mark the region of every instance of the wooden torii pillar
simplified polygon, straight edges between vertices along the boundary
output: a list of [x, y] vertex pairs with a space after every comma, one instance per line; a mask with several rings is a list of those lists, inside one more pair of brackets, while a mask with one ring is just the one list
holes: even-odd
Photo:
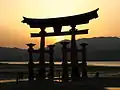
[[45, 56], [44, 58], [45, 50], [45, 36], [46, 32], [45, 31], [45, 27], [41, 27], [40, 30], [41, 28], [40, 36], [41, 34], [40, 47], [40, 51], [39, 64], [39, 78], [41, 79], [45, 79]]
[[48, 78], [53, 80], [54, 78], [54, 50], [53, 49], [55, 45], [48, 45], [49, 51], [49, 57], [50, 67], [50, 71], [48, 75]]
[[33, 49], [34, 51], [33, 46], [35, 46], [35, 44], [29, 43], [30, 44], [26, 44], [29, 48], [28, 47], [29, 56], [28, 69], [29, 69], [28, 80], [34, 80], [34, 74], [33, 67], [34, 69], [33, 56]]
[[71, 36], [72, 34], [71, 39], [71, 60], [72, 70], [72, 74], [71, 75], [72, 81], [75, 81], [80, 77], [78, 67], [77, 53], [77, 49], [75, 37], [76, 34], [74, 33], [77, 31], [75, 27], [77, 26], [75, 25], [71, 25], [72, 29], [70, 30], [71, 32]]
[[82, 72], [82, 78], [87, 78], [88, 77], [87, 74], [87, 67], [86, 54], [86, 46], [89, 44], [83, 43], [79, 45], [82, 46], [82, 68], [81, 66]]
[[61, 41], [62, 47], [62, 62], [63, 60], [62, 65], [63, 69], [62, 76], [62, 81], [64, 82], [68, 82], [69, 78], [68, 70], [67, 57], [67, 44], [69, 44], [69, 42], [67, 42], [63, 41], [62, 43]]

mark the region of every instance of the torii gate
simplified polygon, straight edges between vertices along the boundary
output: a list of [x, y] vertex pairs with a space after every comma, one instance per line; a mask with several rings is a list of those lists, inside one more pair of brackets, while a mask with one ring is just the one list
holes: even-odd
[[[73, 79], [78, 76], [75, 75], [78, 75], [77, 57], [77, 51], [76, 49], [77, 45], [76, 47], [75, 36], [77, 34], [88, 34], [88, 29], [78, 31], [75, 27], [76, 27], [76, 25], [86, 24], [89, 23], [90, 20], [98, 17], [97, 11], [99, 10], [97, 9], [95, 10], [94, 10], [90, 12], [82, 14], [71, 16], [65, 17], [53, 18], [43, 19], [29, 18], [23, 17], [24, 20], [21, 22], [26, 23], [31, 27], [29, 28], [39, 28], [42, 30], [38, 33], [31, 33], [31, 37], [41, 37], [40, 45], [40, 49], [39, 51], [40, 55], [39, 62], [40, 67], [39, 68], [39, 74], [40, 78], [45, 78], [45, 63], [44, 59], [45, 59], [44, 55], [45, 51], [45, 37], [52, 36], [70, 35], [71, 35], [71, 57], [72, 73], [72, 77], [71, 75], [72, 79]], [[71, 28], [71, 30], [69, 31], [61, 32], [62, 25], [63, 26], [70, 26]], [[52, 27], [54, 28], [54, 32], [50, 33], [46, 33], [45, 29], [48, 27]]]

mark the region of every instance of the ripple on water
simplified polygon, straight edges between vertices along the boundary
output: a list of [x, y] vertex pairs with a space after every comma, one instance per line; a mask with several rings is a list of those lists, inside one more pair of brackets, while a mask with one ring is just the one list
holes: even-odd
[[108, 88], [105, 89], [109, 90], [120, 90], [120, 88], [116, 87], [112, 87]]

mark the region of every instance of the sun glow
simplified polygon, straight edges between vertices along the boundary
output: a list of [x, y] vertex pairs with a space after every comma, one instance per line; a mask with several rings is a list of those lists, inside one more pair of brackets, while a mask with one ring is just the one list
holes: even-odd
[[[1, 32], [0, 38], [2, 38], [1, 43], [0, 41], [0, 46], [5, 46], [16, 47], [25, 48], [25, 44], [31, 42], [38, 44], [40, 40], [39, 38], [35, 39], [33, 39], [30, 37], [30, 33], [39, 33], [40, 31], [40, 29], [32, 29], [27, 25], [20, 22], [24, 19], [22, 17], [24, 16], [30, 18], [48, 18], [61, 17], [68, 16], [85, 13], [95, 9], [98, 8], [99, 8], [98, 15], [99, 13], [99, 18], [95, 19], [97, 20], [93, 20], [86, 26], [82, 26], [82, 25], [75, 27], [79, 30], [84, 29], [89, 29], [89, 34], [87, 35], [78, 35], [77, 34], [76, 39], [78, 39], [82, 37], [84, 38], [89, 37], [109, 36], [120, 36], [120, 27], [119, 22], [120, 24], [120, 17], [119, 19], [120, 14], [119, 9], [120, 11], [120, 1], [118, 0], [0, 0], [0, 9], [1, 13], [0, 20], [1, 21], [0, 28], [0, 34]], [[50, 37], [46, 39], [46, 44], [51, 44], [60, 41], [64, 39], [69, 39], [72, 37], [68, 36], [62, 36], [58, 37]], [[63, 31], [69, 31], [70, 27], [66, 27], [61, 30]], [[46, 29], [47, 32], [53, 32], [53, 29]], [[16, 36], [20, 36], [18, 37], [16, 39]]]
[[55, 37], [56, 39], [56, 41], [61, 41], [65, 39], [65, 37], [63, 36], [59, 36]]
[[[49, 18], [60, 17], [69, 16], [76, 15], [78, 14], [87, 12], [91, 10], [96, 9], [96, 7], [93, 7], [89, 8], [89, 5], [93, 4], [88, 0], [84, 1], [85, 0], [78, 1], [80, 0], [59, 0], [61, 1], [57, 0], [35, 0], [34, 2], [30, 2], [29, 6], [30, 5], [34, 5], [36, 6], [32, 8], [31, 7], [27, 8], [25, 8], [29, 10], [26, 11], [29, 11], [30, 14], [27, 14], [26, 16], [34, 18]], [[54, 42], [58, 42], [65, 39], [70, 39], [70, 36], [56, 36], [58, 37], [48, 38], [46, 40], [46, 44], [52, 44]], [[62, 32], [65, 31], [69, 31], [70, 29], [70, 27], [62, 27]], [[53, 32], [53, 28], [47, 28], [46, 31], [49, 32]], [[87, 29], [86, 27], [82, 26], [78, 27], [77, 29], [81, 30], [82, 29]], [[82, 35], [78, 36], [77, 35], [76, 39], [80, 38], [81, 36]], [[30, 13], [30, 10], [31, 12], [35, 11], [33, 12], [35, 13]], [[30, 8], [32, 9], [31, 10], [29, 9]], [[40, 12], [37, 11], [39, 10]]]

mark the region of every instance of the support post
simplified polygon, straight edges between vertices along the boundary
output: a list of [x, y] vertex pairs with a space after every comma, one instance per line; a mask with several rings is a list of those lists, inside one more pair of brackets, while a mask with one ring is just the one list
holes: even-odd
[[69, 44], [69, 42], [61, 42], [62, 46], [62, 61], [63, 59], [62, 65], [63, 69], [62, 80], [64, 82], [68, 82], [69, 78], [68, 74], [68, 70], [67, 57], [67, 44]]
[[41, 27], [40, 29], [41, 29], [40, 35], [41, 35], [40, 47], [40, 51], [39, 64], [39, 77], [37, 78], [41, 79], [45, 79], [45, 60], [43, 59], [45, 59], [44, 55], [45, 51], [45, 36], [46, 32], [45, 31], [45, 27]]
[[29, 56], [28, 69], [29, 69], [28, 80], [34, 80], [34, 75], [33, 68], [34, 64], [33, 61], [33, 57], [32, 53], [34, 49], [33, 50], [33, 46], [35, 46], [35, 44], [29, 43], [30, 44], [26, 44], [29, 48], [28, 47]]
[[87, 78], [88, 77], [87, 74], [87, 69], [85, 68], [87, 68], [86, 55], [86, 46], [89, 44], [83, 43], [79, 45], [82, 46], [82, 69], [81, 67], [82, 71], [82, 78]]
[[72, 70], [71, 77], [72, 81], [75, 81], [80, 77], [78, 67], [77, 53], [77, 49], [75, 37], [75, 32], [77, 31], [75, 27], [77, 26], [75, 25], [71, 25], [72, 29], [71, 30], [71, 36], [72, 34], [71, 39], [71, 60]]
[[53, 50], [55, 45], [48, 45], [49, 50], [49, 54], [50, 66], [50, 72], [48, 76], [49, 78], [53, 80], [54, 78], [54, 60], [53, 62], [54, 58], [54, 50]]

